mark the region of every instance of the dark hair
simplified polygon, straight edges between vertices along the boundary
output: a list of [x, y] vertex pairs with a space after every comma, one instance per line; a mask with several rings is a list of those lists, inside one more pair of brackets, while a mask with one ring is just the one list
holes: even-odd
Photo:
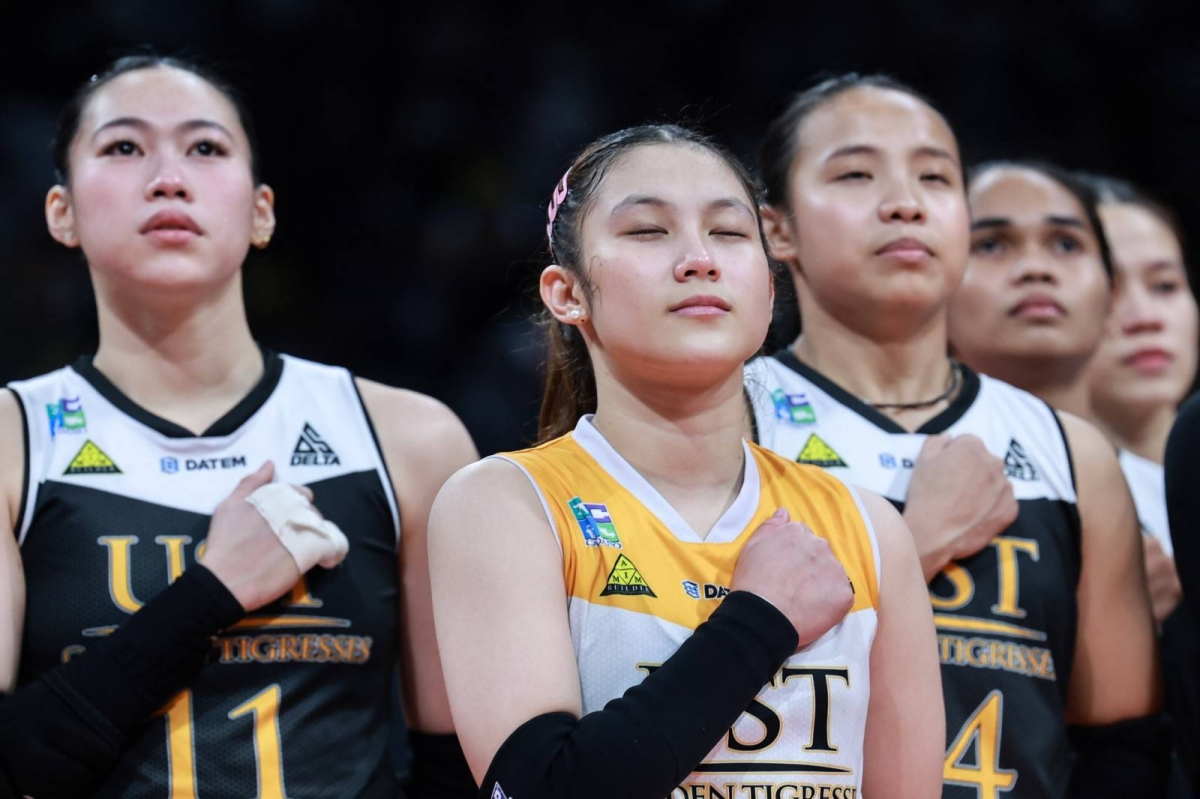
[[[745, 191], [757, 218], [761, 239], [762, 233], [758, 185], [749, 171], [731, 152], [707, 136], [685, 127], [672, 124], [652, 124], [628, 128], [602, 137], [587, 146], [577, 155], [556, 189], [549, 211], [550, 220], [547, 226], [550, 257], [575, 277], [589, 301], [594, 291], [583, 259], [581, 235], [582, 222], [605, 178], [620, 159], [638, 147], [659, 144], [687, 145], [711, 153], [723, 161], [735, 174]], [[595, 377], [585, 342], [577, 327], [556, 321], [546, 309], [537, 318], [545, 332], [547, 351], [544, 391], [539, 419], [538, 438], [543, 442], [570, 432], [582, 416], [595, 411], [597, 402]]]
[[767, 204], [783, 208], [789, 207], [788, 176], [796, 154], [797, 137], [801, 124], [809, 115], [827, 102], [853, 89], [871, 88], [901, 92], [920, 101], [945, 118], [939, 108], [924, 94], [911, 86], [885, 74], [872, 74], [862, 75], [852, 72], [830, 78], [794, 95], [785, 110], [769, 122], [760, 152], [759, 166], [765, 190], [765, 200]]
[[1114, 279], [1114, 268], [1110, 249], [1106, 235], [1098, 213], [1099, 197], [1093, 185], [1081, 175], [1048, 162], [1019, 159], [1015, 160], [995, 160], [976, 165], [969, 170], [969, 183], [973, 183], [989, 170], [1007, 168], [1029, 170], [1040, 174], [1056, 182], [1074, 196], [1083, 209], [1087, 221], [1096, 239], [1103, 268], [1111, 286]]
[[1181, 251], [1185, 249], [1186, 239], [1183, 228], [1176, 214], [1165, 204], [1128, 181], [1114, 177], [1079, 172], [1079, 177], [1095, 191], [1099, 205], [1120, 204], [1129, 204], [1141, 207], [1158, 217], [1169, 228], [1179, 244]]
[[249, 143], [251, 176], [255, 184], [259, 182], [257, 158], [258, 146], [252, 117], [242, 95], [229, 83], [209, 68], [183, 58], [150, 54], [137, 54], [118, 58], [77, 88], [72, 97], [61, 111], [53, 147], [54, 164], [58, 181], [64, 184], [69, 183], [69, 149], [76, 135], [84, 109], [94, 93], [109, 82], [126, 73], [150, 68], [168, 67], [192, 73], [207, 82], [228, 99], [235, 109]]

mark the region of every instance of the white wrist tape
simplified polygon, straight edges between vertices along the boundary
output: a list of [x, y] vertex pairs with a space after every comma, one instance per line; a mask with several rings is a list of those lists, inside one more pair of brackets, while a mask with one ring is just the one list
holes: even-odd
[[293, 486], [285, 483], [270, 483], [255, 490], [246, 499], [263, 517], [296, 562], [302, 575], [317, 563], [326, 568], [332, 568], [342, 561], [348, 552], [348, 540], [336, 524], [322, 518], [303, 494]]

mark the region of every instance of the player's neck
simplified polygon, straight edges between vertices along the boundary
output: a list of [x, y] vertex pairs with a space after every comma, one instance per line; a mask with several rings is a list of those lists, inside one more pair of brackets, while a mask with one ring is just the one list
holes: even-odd
[[[798, 359], [869, 405], [908, 405], [922, 403], [946, 393], [955, 381], [947, 355], [945, 314], [936, 315], [900, 335], [876, 336], [852, 328], [819, 311], [804, 315], [804, 332], [791, 347]], [[944, 410], [954, 399], [956, 391], [940, 401], [924, 407], [910, 409], [880, 408], [882, 412], [907, 429], [914, 430]]]
[[1096, 422], [1096, 417], [1091, 400], [1088, 373], [1089, 358], [1070, 359], [1052, 358], [1041, 360], [1026, 358], [997, 358], [971, 364], [972, 368], [1029, 392], [1058, 410], [1064, 411], [1091, 422]]
[[1168, 405], [1160, 405], [1142, 414], [1130, 413], [1117, 420], [1106, 420], [1101, 423], [1101, 428], [1116, 446], [1148, 460], [1160, 464], [1164, 463], [1167, 440], [1177, 415], [1176, 408]]
[[597, 388], [597, 412], [592, 423], [611, 446], [636, 470], [703, 536], [730, 506], [740, 490], [744, 475], [744, 454], [742, 438], [746, 417], [741, 368], [728, 377], [702, 390], [628, 384], [598, 373]]
[[94, 365], [122, 392], [144, 409], [196, 432], [207, 428], [240, 401], [261, 379], [264, 369], [261, 354], [250, 333], [243, 306], [240, 280], [233, 280], [203, 298], [147, 303], [97, 285], [100, 338]]

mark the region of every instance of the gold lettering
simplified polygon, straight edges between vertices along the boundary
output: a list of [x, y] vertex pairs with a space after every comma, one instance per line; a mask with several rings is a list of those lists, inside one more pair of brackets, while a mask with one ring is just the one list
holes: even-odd
[[136, 613], [143, 605], [133, 595], [131, 581], [130, 554], [131, 546], [140, 540], [135, 536], [104, 536], [97, 539], [98, 543], [106, 547], [108, 551], [108, 572], [110, 596], [118, 608], [130, 614]]
[[258, 636], [251, 641], [250, 649], [252, 658], [259, 662], [271, 662], [275, 660], [277, 655], [277, 651], [276, 642], [273, 636]]
[[940, 574], [949, 581], [953, 589], [953, 594], [948, 597], [941, 597], [930, 592], [930, 597], [934, 610], [951, 611], [958, 610], [966, 606], [974, 596], [974, 584], [968, 570], [953, 562], [946, 565]]
[[994, 668], [998, 666], [1004, 669], [1009, 669], [1007, 651], [1013, 645], [1003, 642], [994, 641], [990, 643], [989, 652], [989, 663]]
[[292, 661], [297, 661], [301, 659], [298, 648], [299, 642], [296, 636], [290, 635], [285, 635], [280, 637], [280, 660], [285, 662]]
[[992, 613], [1015, 618], [1026, 618], [1027, 612], [1018, 606], [1019, 583], [1018, 552], [1025, 552], [1036, 563], [1040, 558], [1038, 542], [1034, 540], [1006, 537], [1001, 536], [992, 542], [998, 553], [998, 565], [1000, 581], [1000, 590], [999, 603], [991, 607]]
[[192, 539], [188, 536], [159, 536], [155, 538], [155, 543], [166, 546], [168, 580], [168, 584], [173, 583], [183, 572], [185, 567], [183, 549], [184, 545], [192, 543]]
[[319, 608], [323, 606], [323, 601], [315, 598], [311, 594], [308, 587], [306, 578], [303, 574], [298, 581], [292, 588], [287, 600], [282, 604], [286, 607], [294, 607]]

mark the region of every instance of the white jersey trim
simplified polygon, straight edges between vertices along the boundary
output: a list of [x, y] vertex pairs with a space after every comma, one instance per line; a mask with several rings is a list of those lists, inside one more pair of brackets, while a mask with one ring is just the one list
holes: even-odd
[[493, 459], [511, 464], [520, 470], [528, 480], [539, 499], [555, 542], [561, 557], [565, 557], [556, 522], [551, 511], [544, 494], [540, 486], [530, 472], [518, 461], [508, 456], [501, 454], [489, 456], [485, 459]]
[[871, 544], [875, 568], [877, 594], [882, 596], [882, 579], [883, 575], [881, 558], [877, 535], [871, 518], [861, 499], [860, 489], [843, 481], [844, 484], [853, 498], [866, 528]]
[[757, 511], [761, 496], [761, 483], [756, 461], [747, 443], [743, 440], [744, 474], [741, 488], [735, 500], [716, 522], [706, 537], [700, 537], [659, 492], [621, 456], [592, 424], [593, 415], [587, 414], [580, 419], [574, 431], [575, 439], [585, 451], [595, 459], [603, 469], [665, 525], [678, 540], [687, 543], [728, 543], [737, 539], [749, 524]]

